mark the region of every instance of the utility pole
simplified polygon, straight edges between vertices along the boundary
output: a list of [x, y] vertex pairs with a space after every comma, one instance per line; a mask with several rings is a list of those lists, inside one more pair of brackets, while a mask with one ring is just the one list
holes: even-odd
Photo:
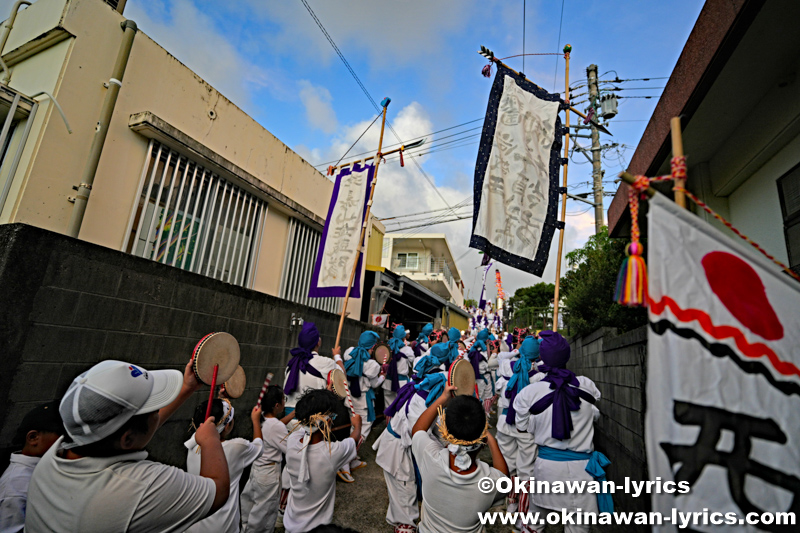
[[598, 66], [592, 63], [587, 69], [587, 77], [589, 93], [589, 100], [591, 105], [595, 110], [595, 120], [591, 121], [592, 163], [593, 193], [594, 197], [596, 234], [600, 232], [600, 228], [604, 226], [603, 199], [603, 187], [602, 183], [604, 173], [601, 167], [601, 148], [598, 128], [594, 125], [599, 119], [598, 113], [599, 105], [598, 74]]

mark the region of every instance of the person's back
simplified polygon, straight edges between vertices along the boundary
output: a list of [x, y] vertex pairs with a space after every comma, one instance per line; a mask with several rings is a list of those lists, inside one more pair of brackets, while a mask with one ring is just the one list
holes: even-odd
[[23, 530], [25, 522], [29, 484], [34, 470], [41, 458], [65, 431], [58, 410], [58, 402], [50, 402], [35, 408], [27, 413], [20, 424], [13, 442], [22, 444], [21, 451], [11, 454], [9, 466], [0, 478], [0, 533], [15, 533]]
[[336, 472], [356, 456], [356, 443], [361, 431], [361, 418], [357, 415], [351, 419], [353, 430], [351, 437], [339, 442], [330, 441], [331, 415], [338, 400], [332, 392], [325, 390], [313, 390], [304, 395], [297, 404], [296, 417], [300, 425], [288, 438], [286, 452], [286, 471], [288, 475], [290, 491], [283, 523], [287, 533], [301, 533], [320, 525], [329, 523], [332, 519], [335, 499]]
[[[479, 513], [484, 512], [503, 501], [504, 495], [496, 491], [485, 493], [479, 486], [480, 479], [488, 477], [497, 480], [508, 474], [507, 468], [496, 442], [488, 431], [488, 424], [481, 402], [470, 396], [461, 396], [450, 399], [452, 387], [447, 385], [445, 392], [420, 416], [413, 429], [412, 448], [422, 481], [423, 510], [419, 528], [419, 533], [478, 533], [485, 530], [479, 519]], [[490, 445], [494, 468], [476, 458], [485, 441]], [[443, 442], [429, 435], [427, 431], [439, 412], [438, 430]]]

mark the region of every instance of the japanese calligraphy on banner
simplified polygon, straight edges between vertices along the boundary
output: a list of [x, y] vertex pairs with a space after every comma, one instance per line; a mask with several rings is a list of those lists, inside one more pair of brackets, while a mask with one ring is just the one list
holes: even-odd
[[[674, 507], [682, 512], [735, 513], [736, 524], [724, 526], [726, 531], [772, 531], [774, 527], [763, 523], [756, 526], [737, 523], [750, 512], [800, 512], [800, 285], [764, 258], [658, 194], [651, 202], [649, 214], [649, 319], [646, 436], [650, 479], [690, 483], [691, 491], [685, 494], [653, 494], [653, 510], [669, 515]], [[718, 531], [713, 526], [693, 525], [695, 531]], [[658, 531], [678, 531], [674, 525], [661, 527]]]
[[496, 260], [541, 277], [547, 262], [552, 236], [559, 223], [556, 215], [559, 189], [558, 184], [562, 127], [558, 114], [561, 105], [558, 95], [549, 93], [499, 63], [489, 100], [475, 169], [473, 225], [470, 247], [482, 250]]
[[[374, 173], [374, 166], [356, 164], [344, 168], [337, 175], [310, 287], [309, 297], [345, 297], [353, 265], [355, 261], [370, 188]], [[358, 260], [351, 296], [355, 298], [360, 298], [360, 284], [363, 255]]]

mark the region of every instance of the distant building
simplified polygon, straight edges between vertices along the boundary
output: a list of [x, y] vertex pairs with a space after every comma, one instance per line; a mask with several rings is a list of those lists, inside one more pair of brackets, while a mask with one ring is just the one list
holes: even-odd
[[[687, 189], [781, 261], [800, 273], [800, 73], [800, 35], [794, 26], [800, 15], [800, 3], [795, 0], [739, 0], [735, 1], [709, 0], [705, 4], [689, 37], [629, 165], [629, 173], [652, 176], [668, 174], [671, 150], [669, 121], [673, 117], [682, 116], [684, 149], [687, 156], [688, 172]], [[612, 237], [629, 235], [630, 213], [627, 204], [628, 186], [623, 184], [618, 190], [608, 211], [609, 231]], [[687, 199], [687, 205], [700, 217], [736, 238], [726, 227]], [[672, 186], [664, 183], [653, 185], [668, 195]], [[641, 223], [645, 228], [646, 220], [642, 213]]]
[[[0, 85], [0, 123], [8, 126], [0, 136], [3, 161], [0, 170], [0, 223], [24, 223], [68, 235], [76, 191], [87, 168], [97, 166], [82, 224], [73, 232], [80, 239], [331, 312], [340, 312], [340, 298], [311, 299], [306, 296], [334, 183], [145, 34], [124, 26], [124, 1], [82, 0], [39, 0], [19, 12], [2, 53], [11, 80]], [[95, 160], [91, 149], [102, 113], [109, 112], [108, 133]], [[132, 41], [124, 76], [112, 77], [118, 57], [125, 56], [125, 41]], [[69, 132], [48, 92], [62, 108], [73, 131]], [[105, 95], [118, 88], [119, 96], [109, 109]], [[349, 308], [354, 316], [362, 308], [360, 299], [353, 299]], [[382, 242], [380, 230], [375, 244], [379, 258]]]
[[445, 234], [386, 234], [383, 240], [382, 267], [403, 275], [417, 282], [456, 306], [462, 306], [464, 301], [462, 279], [446, 238]]

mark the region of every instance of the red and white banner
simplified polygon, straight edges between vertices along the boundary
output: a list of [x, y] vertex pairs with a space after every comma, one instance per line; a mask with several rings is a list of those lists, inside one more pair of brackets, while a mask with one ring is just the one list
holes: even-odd
[[[653, 510], [669, 516], [674, 508], [681, 512], [720, 513], [727, 520], [724, 531], [772, 531], [771, 526], [739, 524], [748, 513], [800, 512], [800, 284], [744, 243], [723, 233], [658, 194], [650, 203], [648, 232], [649, 308], [650, 331], [648, 341], [646, 437], [650, 480], [687, 483], [691, 489], [685, 494], [680, 485], [670, 485], [673, 493], [652, 494]], [[692, 524], [694, 531], [718, 531], [721, 526]], [[654, 528], [659, 531], [678, 531], [674, 524]]]
[[389, 314], [372, 314], [372, 325], [386, 327], [388, 320]]

